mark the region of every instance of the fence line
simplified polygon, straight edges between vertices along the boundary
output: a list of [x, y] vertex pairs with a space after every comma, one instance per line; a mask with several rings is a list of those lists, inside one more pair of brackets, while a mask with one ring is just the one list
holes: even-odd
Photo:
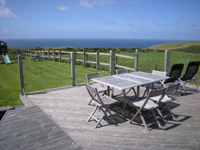
[[[45, 59], [49, 60], [53, 59], [55, 61], [59, 60], [57, 61], [61, 62], [63, 60], [68, 60], [68, 63], [71, 63], [71, 81], [73, 86], [76, 85], [75, 78], [76, 80], [75, 73], [75, 68], [76, 62], [82, 62], [82, 64], [85, 68], [87, 63], [96, 65], [96, 69], [99, 70], [99, 67], [100, 65], [109, 66], [109, 69], [110, 75], [113, 75], [115, 71], [116, 67], [117, 68], [127, 69], [133, 71], [138, 71], [139, 52], [138, 49], [136, 49], [134, 57], [117, 54], [114, 53], [114, 51], [110, 50], [110, 53], [89, 52], [72, 52], [57, 50], [24, 50], [26, 56], [40, 55]], [[135, 66], [133, 66], [133, 68], [125, 66], [118, 64], [118, 58], [121, 58], [133, 60], [135, 61]], [[164, 59], [165, 57], [164, 66], [164, 71], [168, 72], [169, 68], [170, 60], [168, 49], [167, 51], [166, 49]], [[100, 62], [99, 56], [106, 56], [110, 57], [108, 63], [106, 62]], [[90, 61], [88, 58], [89, 55], [96, 55], [96, 61]], [[82, 56], [83, 54], [82, 59], [76, 57], [81, 54]]]
[[[62, 60], [66, 60], [71, 61], [71, 52], [58, 50], [23, 50], [25, 51], [25, 55], [27, 56], [40, 55], [45, 59], [49, 60], [53, 59], [55, 62], [57, 59], [60, 63]], [[107, 62], [100, 62], [99, 56], [107, 56], [111, 57], [111, 53], [107, 53], [91, 52], [75, 52], [75, 56], [76, 62], [82, 62], [85, 68], [87, 63], [91, 64], [95, 64], [96, 65], [96, 69], [99, 70], [99, 65], [110, 66], [110, 62], [106, 63]], [[119, 68], [126, 69], [134, 71], [137, 71], [138, 69], [138, 63], [136, 63], [136, 61], [138, 56], [136, 53], [134, 57], [117, 54], [116, 53], [115, 55], [113, 51], [113, 57], [115, 58], [111, 61], [114, 61], [114, 68], [118, 67]], [[127, 59], [130, 59], [135, 60], [135, 65], [133, 68], [121, 65], [118, 64], [118, 61], [117, 61], [119, 57]], [[96, 61], [92, 61], [88, 60], [88, 56], [90, 55], [96, 55]], [[76, 57], [78, 53], [83, 55], [82, 59]], [[69, 57], [63, 57], [63, 54], [69, 54]], [[137, 49], [136, 51], [138, 52]]]

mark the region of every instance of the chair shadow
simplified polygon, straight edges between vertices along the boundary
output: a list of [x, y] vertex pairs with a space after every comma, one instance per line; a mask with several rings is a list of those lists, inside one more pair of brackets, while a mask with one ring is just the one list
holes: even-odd
[[[171, 116], [167, 115], [170, 113], [166, 110], [168, 109], [163, 108], [161, 112], [162, 112], [163, 116], [165, 116], [166, 123], [165, 125], [161, 118], [158, 117], [158, 119], [162, 126], [162, 129], [160, 130], [169, 130], [177, 127], [183, 124], [180, 123], [183, 122], [191, 118], [193, 116], [188, 116], [184, 115], [174, 114], [176, 119], [177, 120], [173, 120]], [[117, 123], [123, 123], [128, 121], [133, 117], [137, 110], [129, 106], [126, 107], [125, 112], [124, 114], [123, 111], [123, 106], [119, 104], [117, 105], [113, 105], [115, 106], [111, 107], [111, 110], [117, 114], [114, 115], [117, 121]], [[148, 126], [150, 131], [154, 129], [158, 129], [157, 123], [156, 122], [152, 114], [151, 113], [144, 118]], [[129, 124], [131, 124], [145, 127], [144, 126], [139, 116], [137, 116], [134, 120], [134, 121]], [[169, 109], [173, 109], [181, 105], [174, 102], [170, 102], [170, 105], [167, 105], [171, 108]], [[145, 117], [145, 112], [144, 111], [144, 115]]]

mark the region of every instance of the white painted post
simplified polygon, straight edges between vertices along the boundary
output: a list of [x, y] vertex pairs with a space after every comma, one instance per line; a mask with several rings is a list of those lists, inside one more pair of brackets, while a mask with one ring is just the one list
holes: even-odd
[[71, 78], [72, 86], [75, 86], [76, 85], [75, 80], [75, 62], [76, 64], [75, 59], [75, 52], [71, 52]]
[[165, 56], [164, 69], [165, 72], [168, 72], [170, 64], [170, 54], [168, 50], [165, 51]]
[[135, 51], [135, 71], [138, 71], [138, 62], [139, 54], [139, 50], [137, 48]]
[[114, 59], [114, 53], [111, 49], [110, 52], [110, 75], [113, 75], [114, 73], [114, 64], [115, 66]]
[[19, 73], [20, 87], [21, 95], [25, 95], [24, 89], [25, 91], [24, 87], [24, 83], [23, 72], [23, 67], [22, 60], [20, 55], [18, 55], [18, 65]]

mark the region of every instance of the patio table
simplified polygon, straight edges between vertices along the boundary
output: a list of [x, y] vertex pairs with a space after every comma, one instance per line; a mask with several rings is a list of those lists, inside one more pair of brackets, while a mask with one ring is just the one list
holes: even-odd
[[[150, 89], [150, 84], [152, 84], [161, 80], [165, 80], [170, 78], [167, 76], [160, 76], [149, 73], [143, 72], [137, 71], [139, 72], [134, 72], [117, 75], [102, 77], [90, 79], [92, 80], [99, 83], [106, 85], [107, 85], [108, 89], [108, 95], [110, 95], [110, 87], [115, 88], [122, 91], [123, 96], [125, 97], [126, 95], [125, 90], [133, 87], [137, 87], [137, 93], [136, 98], [139, 99], [140, 93], [140, 86], [144, 85], [148, 85], [147, 93]], [[113, 92], [112, 95], [113, 97]]]

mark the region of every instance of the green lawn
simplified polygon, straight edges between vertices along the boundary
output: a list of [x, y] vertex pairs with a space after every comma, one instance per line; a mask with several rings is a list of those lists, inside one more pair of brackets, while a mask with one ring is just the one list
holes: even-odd
[[[71, 85], [71, 65], [66, 63], [62, 63], [50, 61], [32, 61], [28, 58], [23, 59], [24, 84], [25, 83], [26, 84], [25, 89], [26, 93], [30, 92], [59, 87]], [[19, 105], [21, 105], [21, 102], [19, 98], [20, 90], [19, 82], [18, 67], [18, 63], [14, 63], [8, 65], [4, 64], [0, 64], [0, 71], [1, 69], [0, 78], [0, 106]], [[86, 82], [85, 75], [86, 74], [93, 73], [97, 72], [97, 70], [90, 68], [85, 68], [80, 66], [76, 66], [76, 82], [77, 84], [84, 83]], [[109, 75], [109, 72], [103, 71], [99, 71], [101, 74], [101, 76], [105, 76]]]

